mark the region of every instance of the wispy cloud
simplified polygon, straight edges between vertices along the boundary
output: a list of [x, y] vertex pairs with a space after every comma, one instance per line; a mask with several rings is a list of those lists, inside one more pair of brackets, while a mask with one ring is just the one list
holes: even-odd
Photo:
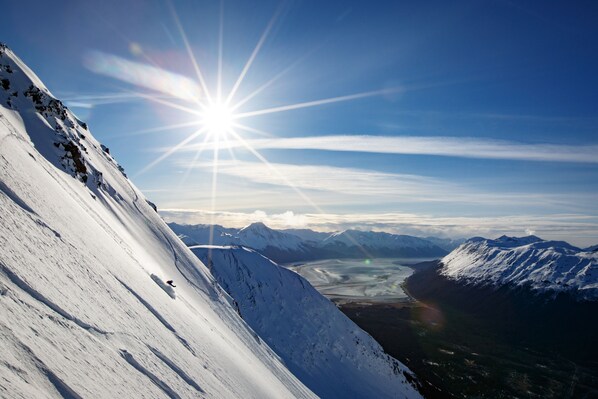
[[[574, 193], [561, 194], [492, 192], [479, 190], [466, 185], [440, 179], [418, 175], [390, 173], [364, 169], [327, 166], [323, 165], [298, 165], [275, 163], [269, 166], [259, 162], [231, 161], [221, 161], [218, 167], [218, 174], [239, 177], [242, 181], [281, 187], [287, 186], [290, 181], [294, 187], [308, 192], [327, 193], [326, 198], [335, 197], [338, 204], [359, 202], [375, 204], [394, 202], [411, 203], [421, 202], [434, 203], [449, 203], [506, 206], [512, 205], [546, 207], [554, 209], [580, 210], [576, 207], [587, 208], [587, 203], [592, 201], [585, 195]], [[190, 165], [180, 160], [180, 167], [212, 168], [212, 164], [200, 162]], [[274, 168], [278, 173], [271, 173]]]
[[309, 228], [320, 231], [336, 231], [352, 228], [377, 231], [384, 231], [399, 234], [409, 234], [418, 236], [461, 237], [483, 236], [491, 238], [504, 234], [511, 235], [527, 235], [533, 233], [547, 239], [560, 239], [569, 241], [577, 245], [586, 246], [598, 242], [598, 216], [575, 214], [518, 215], [494, 217], [442, 217], [426, 214], [398, 213], [363, 214], [359, 213], [341, 214], [330, 213], [322, 214], [307, 213], [303, 214], [290, 211], [275, 213], [269, 213], [259, 210], [252, 212], [212, 212], [203, 210], [183, 209], [165, 209], [159, 211], [166, 221], [190, 224], [205, 224], [211, 221], [229, 227], [241, 227], [256, 221], [263, 222], [273, 228]]
[[[518, 160], [528, 161], [598, 163], [598, 145], [581, 145], [533, 144], [501, 140], [460, 137], [428, 136], [383, 136], [361, 135], [331, 135], [329, 136], [317, 136], [286, 138], [258, 139], [247, 140], [249, 144], [256, 149], [309, 150], [341, 151], [377, 153], [386, 154], [406, 154], [443, 156], [469, 158]], [[239, 148], [243, 147], [242, 143], [234, 140], [218, 144], [222, 147]], [[196, 150], [191, 146], [187, 150]]]
[[194, 100], [200, 98], [202, 93], [200, 87], [191, 79], [187, 77], [158, 67], [129, 60], [118, 56], [96, 51], [92, 51], [87, 54], [84, 61], [87, 68], [96, 73], [105, 75], [137, 86], [146, 88], [185, 100]]
[[109, 105], [134, 101], [138, 101], [142, 99], [139, 95], [132, 93], [115, 92], [117, 93], [80, 94], [74, 94], [64, 93], [59, 96], [66, 104], [69, 108], [92, 108], [101, 105]]

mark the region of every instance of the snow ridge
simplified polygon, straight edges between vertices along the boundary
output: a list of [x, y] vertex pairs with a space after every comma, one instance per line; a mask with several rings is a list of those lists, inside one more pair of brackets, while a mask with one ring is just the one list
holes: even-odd
[[566, 292], [583, 299], [598, 299], [598, 253], [583, 250], [562, 241], [547, 241], [535, 236], [519, 237], [503, 236], [495, 240], [486, 239], [478, 237], [469, 240], [442, 259], [443, 266], [441, 273], [447, 277], [475, 284], [508, 285], [528, 287], [536, 291], [553, 293]]
[[293, 373], [321, 398], [371, 398], [417, 397], [421, 396], [410, 383], [415, 383], [414, 377], [406, 366], [386, 354], [377, 342], [349, 319], [331, 302], [320, 294], [301, 276], [276, 264], [253, 250], [241, 247], [194, 246], [190, 249], [207, 265], [224, 289], [236, 300], [240, 315], [281, 358]]

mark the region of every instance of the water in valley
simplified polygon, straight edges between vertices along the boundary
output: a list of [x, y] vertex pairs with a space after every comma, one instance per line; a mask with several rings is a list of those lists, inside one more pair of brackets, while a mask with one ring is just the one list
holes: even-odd
[[401, 286], [405, 279], [413, 273], [413, 268], [404, 265], [416, 263], [415, 259], [404, 259], [380, 258], [363, 260], [353, 259], [334, 259], [314, 261], [298, 265], [286, 266], [305, 278], [321, 293], [335, 302], [389, 302], [406, 301], [408, 297]]

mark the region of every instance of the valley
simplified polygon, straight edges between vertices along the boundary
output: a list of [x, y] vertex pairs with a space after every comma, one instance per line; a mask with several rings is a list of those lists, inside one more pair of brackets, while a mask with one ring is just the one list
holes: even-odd
[[358, 304], [349, 302], [339, 306], [343, 312], [378, 341], [388, 353], [403, 362], [418, 375], [423, 385], [422, 393], [429, 398], [471, 397], [588, 398], [598, 395], [598, 376], [597, 350], [594, 340], [598, 327], [595, 317], [598, 305], [590, 302], [577, 303], [564, 295], [549, 302], [547, 297], [534, 295], [522, 290], [517, 292], [487, 288], [476, 289], [453, 282], [438, 274], [438, 264], [434, 261], [415, 266], [417, 271], [405, 281], [405, 289], [417, 299], [411, 302]]
[[336, 303], [372, 302], [381, 303], [403, 301], [410, 299], [401, 287], [405, 279], [412, 274], [413, 269], [404, 265], [414, 260], [408, 260], [376, 258], [371, 260], [347, 259], [320, 260], [297, 265], [291, 265], [286, 267], [305, 278], [321, 293]]

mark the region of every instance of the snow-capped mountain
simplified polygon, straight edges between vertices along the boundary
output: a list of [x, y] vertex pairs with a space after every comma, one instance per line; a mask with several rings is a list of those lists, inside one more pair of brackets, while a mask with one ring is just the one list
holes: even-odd
[[430, 237], [425, 237], [426, 240], [432, 243], [448, 252], [450, 252], [458, 247], [467, 240], [463, 238], [459, 238], [455, 239], [447, 238], [432, 237], [428, 236]]
[[598, 251], [598, 245], [595, 245], [588, 247], [584, 249], [584, 251], [589, 252], [591, 252]]
[[[0, 396], [13, 398], [54, 397], [71, 398], [94, 397], [144, 397], [148, 398], [227, 397], [279, 398], [316, 397], [289, 370], [263, 341], [258, 339], [232, 306], [233, 300], [220, 287], [203, 264], [172, 232], [129, 180], [105, 147], [95, 140], [85, 124], [77, 119], [6, 46], [0, 44], [0, 353]], [[165, 280], [174, 280], [175, 288], [166, 285]]]
[[167, 223], [170, 227], [187, 246], [198, 245], [210, 243], [214, 245], [235, 245], [238, 241], [237, 235], [238, 229], [228, 228], [218, 225], [185, 225], [174, 223]]
[[168, 223], [171, 228], [187, 246], [198, 245], [213, 245], [226, 246], [235, 245], [249, 247], [257, 250], [261, 253], [280, 262], [287, 262], [297, 260], [310, 259], [321, 253], [309, 243], [296, 235], [272, 229], [257, 221], [241, 229], [228, 228], [218, 225], [183, 225], [175, 223]]
[[448, 252], [427, 240], [421, 238], [405, 235], [399, 235], [382, 232], [351, 230], [346, 230], [341, 232], [332, 234], [320, 243], [320, 247], [334, 250], [342, 252], [350, 251], [350, 253], [363, 257], [380, 256], [415, 257], [443, 256]]
[[239, 230], [238, 235], [241, 244], [258, 250], [262, 250], [268, 247], [274, 247], [283, 250], [300, 250], [303, 244], [303, 240], [295, 235], [286, 233], [271, 229], [261, 222], [255, 222]]
[[324, 398], [363, 398], [420, 397], [409, 381], [414, 381], [413, 375], [404, 365], [387, 355], [376, 341], [358, 327], [331, 303], [320, 294], [301, 276], [276, 264], [253, 250], [240, 247], [195, 246], [190, 249], [211, 269], [212, 273], [221, 285], [237, 302], [240, 315], [256, 332], [282, 359], [289, 369], [317, 395]]
[[443, 266], [440, 274], [450, 278], [476, 284], [506, 285], [528, 287], [536, 291], [551, 292], [568, 292], [578, 297], [588, 299], [598, 299], [598, 253], [582, 250], [562, 241], [546, 241], [534, 236], [520, 237], [511, 237], [503, 236], [494, 240], [477, 237], [469, 240], [442, 259]]
[[320, 232], [309, 229], [283, 229], [282, 232], [294, 235], [302, 239], [303, 241], [316, 243], [322, 241], [326, 238], [333, 233], [325, 232]]
[[[183, 225], [175, 223], [168, 223], [174, 232], [188, 245], [235, 245], [249, 247], [257, 250], [267, 257], [281, 263], [319, 259], [339, 258], [390, 257], [437, 257], [446, 255], [449, 251], [442, 248], [430, 240], [406, 235], [400, 235], [378, 232], [350, 230], [334, 233], [328, 233], [318, 232], [307, 229], [296, 229], [278, 230], [272, 229], [262, 223], [254, 223], [239, 230], [226, 228], [218, 225]], [[210, 232], [212, 228], [212, 240], [210, 240]], [[450, 245], [446, 241], [443, 245]]]

